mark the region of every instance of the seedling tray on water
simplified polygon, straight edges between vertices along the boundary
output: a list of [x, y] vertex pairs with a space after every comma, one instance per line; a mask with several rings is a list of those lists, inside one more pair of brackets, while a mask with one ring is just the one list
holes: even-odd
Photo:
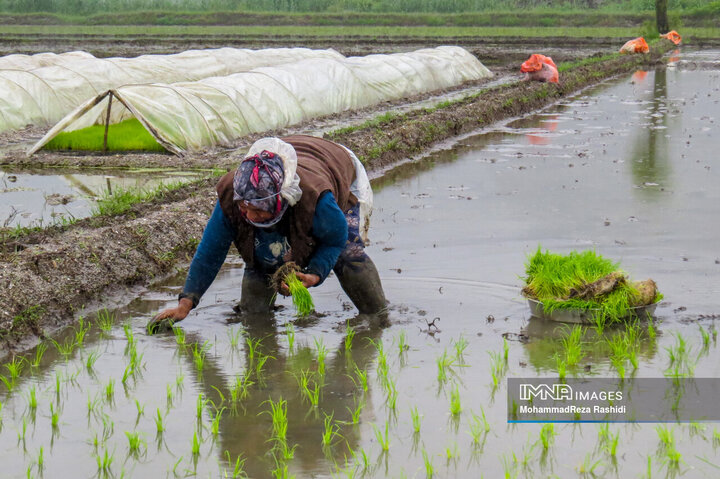
[[[593, 317], [600, 309], [590, 309], [586, 310], [576, 309], [556, 309], [549, 313], [545, 312], [542, 302], [528, 298], [528, 302], [530, 309], [532, 315], [538, 318], [567, 323], [586, 324], [595, 324]], [[639, 318], [643, 319], [653, 315], [658, 303], [630, 308], [630, 314], [616, 320], [625, 320], [635, 318]]]

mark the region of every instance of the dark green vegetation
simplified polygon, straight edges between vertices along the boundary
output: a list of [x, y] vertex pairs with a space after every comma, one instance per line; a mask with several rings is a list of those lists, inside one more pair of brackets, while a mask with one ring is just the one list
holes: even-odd
[[[531, 256], [526, 264], [525, 288], [524, 293], [528, 296], [541, 301], [545, 310], [549, 312], [556, 309], [598, 310], [598, 314], [603, 317], [603, 321], [611, 322], [628, 316], [632, 307], [638, 304], [640, 292], [630, 282], [620, 281], [611, 291], [582, 299], [573, 296], [573, 292], [581, 289], [588, 285], [620, 271], [620, 264], [604, 258], [593, 251], [573, 252], [563, 256], [539, 249]], [[659, 294], [655, 301], [660, 299]]]
[[[0, 1], [0, 12], [8, 12], [0, 17], [3, 24], [57, 25], [61, 24], [90, 25], [280, 25], [407, 26], [559, 26], [570, 27], [589, 26], [624, 27], [639, 26], [646, 22], [655, 23], [654, 1], [636, 0], [628, 2], [603, 2], [602, 8], [588, 8], [586, 3], [556, 4], [550, 7], [540, 3], [511, 1], [477, 1], [407, 0], [396, 2], [388, 0], [343, 0], [341, 5], [333, 4], [340, 2], [312, 0], [293, 2], [260, 1], [234, 3], [227, 0], [201, 2], [190, 0], [171, 6], [168, 2], [140, 0], [107, 4], [84, 2], [80, 5], [70, 1], [21, 0], [12, 2]], [[670, 27], [689, 26], [718, 26], [720, 15], [720, 1], [710, 2], [698, 0], [668, 2]]]
[[[107, 140], [107, 151], [149, 151], [162, 152], [166, 151], [144, 127], [137, 119], [133, 118], [117, 124], [111, 124], [108, 129]], [[105, 125], [94, 125], [83, 129], [67, 132], [62, 132], [45, 145], [43, 149], [52, 150], [97, 151], [104, 151], [104, 145]]]

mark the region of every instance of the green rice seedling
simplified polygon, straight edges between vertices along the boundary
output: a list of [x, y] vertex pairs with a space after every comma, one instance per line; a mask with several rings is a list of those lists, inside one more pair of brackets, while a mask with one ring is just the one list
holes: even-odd
[[205, 400], [203, 394], [199, 393], [196, 403], [196, 417], [198, 421], [202, 421], [203, 413], [205, 409], [205, 405], [207, 404], [208, 400]]
[[355, 378], [358, 380], [354, 382], [361, 387], [364, 392], [368, 391], [367, 371], [359, 368], [356, 364], [354, 370], [355, 374]]
[[554, 431], [554, 427], [552, 423], [546, 424], [542, 426], [539, 436], [540, 441], [543, 447], [543, 451], [547, 451], [554, 441], [555, 432]]
[[305, 317], [314, 311], [314, 304], [313, 299], [309, 291], [297, 277], [295, 271], [292, 271], [285, 276], [285, 282], [287, 285], [295, 308], [298, 316]]
[[184, 378], [185, 378], [184, 374], [179, 374], [176, 376], [176, 380], [175, 382], [176, 386], [176, 390], [179, 392], [183, 390], [184, 384]]
[[56, 151], [61, 150], [84, 151], [134, 151], [141, 151], [162, 152], [166, 151], [135, 117], [118, 123], [109, 125], [107, 131], [107, 142], [105, 146], [105, 124], [96, 125], [73, 131], [60, 133], [44, 146], [43, 149]]
[[181, 327], [175, 326], [172, 328], [174, 335], [175, 339], [178, 346], [183, 347], [186, 345], [186, 335], [185, 331]]
[[492, 383], [493, 387], [493, 391], [497, 389], [501, 380], [505, 373], [506, 364], [500, 353], [488, 352], [490, 356], [491, 372]]
[[351, 424], [358, 424], [359, 422], [361, 413], [365, 405], [365, 401], [363, 397], [357, 398], [356, 396], [354, 403], [355, 402], [354, 408], [346, 407], [350, 413], [352, 420]]
[[17, 381], [17, 380], [21, 374], [24, 366], [24, 362], [23, 358], [19, 357], [15, 357], [9, 362], [4, 364], [5, 369], [9, 372], [10, 380], [13, 383], [13, 388]]
[[200, 440], [199, 442], [197, 431], [194, 431], [191, 448], [192, 455], [195, 457], [199, 456], [200, 450]]
[[448, 374], [455, 363], [456, 358], [450, 357], [446, 350], [436, 359], [437, 367], [437, 378], [440, 385], [444, 384], [447, 380], [449, 376]]
[[389, 423], [386, 422], [384, 431], [384, 435], [381, 431], [374, 423], [372, 424], [375, 434], [378, 443], [383, 451], [388, 451], [390, 446], [389, 437]]
[[703, 345], [703, 347], [706, 351], [709, 347], [710, 343], [710, 333], [706, 329], [701, 326], [703, 325], [699, 325], [700, 332], [702, 337]]
[[240, 375], [235, 378], [235, 382], [230, 390], [230, 396], [231, 410], [235, 406], [241, 401], [247, 398], [249, 394], [249, 388], [255, 383], [250, 380], [248, 375], [246, 374], [241, 376]]
[[53, 403], [51, 401], [50, 405], [51, 423], [51, 425], [53, 430], [57, 429], [59, 425], [59, 410], [56, 410]]
[[322, 442], [323, 447], [329, 447], [333, 444], [333, 440], [337, 437], [340, 436], [339, 432], [340, 428], [337, 424], [333, 422], [333, 418], [334, 414], [332, 413], [329, 415], [325, 414], [324, 421], [324, 428], [322, 436]]
[[114, 379], [109, 379], [107, 384], [106, 385], [104, 390], [105, 392], [105, 397], [108, 402], [112, 402], [114, 399], [115, 383]]
[[455, 349], [455, 357], [458, 363], [462, 364], [464, 363], [463, 356], [464, 358], [464, 353], [468, 345], [467, 339], [461, 334], [459, 338], [452, 343]]
[[227, 333], [231, 350], [234, 350], [238, 349], [239, 344], [239, 340], [243, 332], [239, 329], [235, 330], [231, 329], [228, 329]]
[[609, 435], [607, 440], [605, 443], [605, 451], [612, 457], [616, 457], [617, 449], [619, 441], [619, 430], [613, 435]]
[[593, 462], [592, 453], [587, 453], [583, 461], [580, 465], [577, 470], [580, 475], [584, 477], [595, 477], [595, 471], [603, 462], [599, 459]]
[[480, 417], [473, 413], [471, 418], [470, 425], [470, 432], [472, 439], [472, 444], [476, 447], [481, 445], [486, 434], [489, 432], [490, 428], [488, 423], [485, 417], [484, 411], [482, 411], [482, 416]]
[[665, 426], [656, 426], [656, 431], [661, 444], [661, 449], [673, 448], [675, 444], [674, 430]]
[[101, 331], [104, 335], [108, 335], [112, 329], [114, 325], [115, 321], [115, 314], [110, 312], [106, 307], [105, 309], [98, 311], [96, 318], [96, 324]]
[[456, 384], [451, 392], [450, 403], [450, 411], [452, 416], [458, 416], [462, 409], [461, 405], [459, 389]]
[[92, 373], [93, 369], [94, 371], [94, 366], [97, 360], [100, 356], [100, 352], [98, 351], [92, 351], [87, 357], [85, 363], [86, 368], [88, 372]]
[[324, 378], [325, 374], [326, 363], [326, 359], [328, 351], [323, 342], [321, 338], [313, 338], [316, 346], [317, 360], [317, 371], [321, 378]]
[[136, 341], [132, 329], [132, 325], [128, 322], [127, 322], [123, 324], [123, 329], [126, 339], [128, 343], [128, 348], [132, 348], [135, 344]]
[[509, 344], [506, 338], [503, 338], [503, 358], [506, 363], [507, 363], [509, 356]]
[[90, 325], [85, 323], [82, 317], [78, 320], [79, 326], [75, 331], [75, 341], [78, 346], [81, 347], [83, 346], [85, 337], [90, 328]]
[[254, 364], [256, 354], [259, 349], [261, 344], [262, 338], [258, 338], [254, 340], [250, 337], [246, 337], [247, 352], [248, 358], [248, 362], [250, 365]]
[[219, 427], [223, 412], [227, 408], [223, 407], [216, 411], [213, 417], [212, 415], [211, 426], [211, 434], [215, 437], [217, 437], [219, 433]]
[[96, 458], [98, 469], [99, 472], [105, 475], [111, 475], [111, 467], [114, 460], [114, 453], [110, 455], [105, 447], [104, 452], [102, 456], [98, 454]]
[[624, 337], [620, 335], [616, 335], [611, 338], [605, 340], [610, 350], [610, 357], [611, 363], [617, 371], [620, 378], [625, 378], [625, 364], [629, 356], [628, 348], [628, 344]]
[[434, 475], [434, 471], [433, 460], [432, 456], [429, 456], [426, 450], [423, 447], [422, 454], [423, 458], [423, 462], [425, 467], [426, 478], [432, 478]]
[[130, 455], [135, 457], [141, 454], [143, 449], [146, 448], [146, 442], [140, 437], [140, 433], [133, 431], [134, 432], [126, 431], [125, 434], [128, 440], [129, 452]]
[[44, 451], [42, 445], [39, 449], [38, 456], [36, 462], [38, 469], [41, 473], [42, 476], [42, 472], [44, 469]]
[[346, 324], [345, 336], [344, 341], [345, 350], [347, 351], [351, 351], [352, 347], [353, 340], [356, 333], [354, 329], [350, 324], [349, 321]]
[[127, 387], [127, 383], [130, 378], [132, 374], [132, 370], [130, 365], [127, 365], [125, 369], [123, 375], [121, 379], [121, 383], [122, 383], [124, 387]]
[[410, 411], [414, 434], [418, 434], [420, 432], [422, 419], [423, 416], [419, 413], [417, 406], [414, 406]]
[[38, 368], [43, 357], [48, 348], [47, 342], [43, 341], [38, 344], [36, 348], [34, 359], [30, 363], [31, 368]]
[[22, 421], [22, 426], [19, 432], [18, 433], [18, 442], [22, 442], [23, 444], [25, 443], [27, 428], [27, 418], [23, 416]]
[[168, 410], [172, 408], [173, 405], [174, 393], [173, 389], [170, 384], [166, 384], [166, 407]]
[[562, 338], [561, 343], [563, 347], [566, 365], [572, 367], [578, 364], [582, 359], [584, 355], [582, 348], [583, 344], [582, 339], [583, 330], [582, 327], [577, 326], [570, 328], [566, 328], [564, 337]]
[[202, 373], [204, 366], [205, 357], [206, 357], [205, 345], [201, 346], [196, 342], [193, 346], [193, 359], [196, 369], [198, 373]]
[[458, 445], [454, 441], [454, 443], [447, 447], [446, 446], [445, 452], [446, 458], [449, 463], [450, 460], [457, 459], [459, 456]]
[[258, 353], [257, 359], [255, 363], [255, 373], [257, 380], [261, 380], [263, 373], [264, 364], [266, 363], [268, 359], [274, 359], [274, 357]]
[[156, 427], [157, 434], [162, 434], [165, 430], [166, 428], [164, 422], [164, 418], [160, 410], [160, 408], [157, 408], [156, 413], [154, 420]]
[[396, 411], [397, 403], [398, 392], [395, 384], [390, 378], [389, 383], [387, 390], [388, 395], [386, 399], [386, 405], [390, 411]]
[[247, 474], [244, 469], [246, 460], [246, 458], [242, 458], [242, 456], [238, 455], [234, 463], [231, 459], [230, 452], [226, 449], [225, 453], [228, 463], [232, 468], [231, 474], [231, 478], [235, 479], [247, 477]]
[[653, 342], [656, 340], [657, 333], [653, 323], [651, 319], [647, 324], [647, 334], [650, 341]]
[[29, 388], [28, 395], [28, 408], [31, 413], [34, 413], [37, 409], [38, 402], [37, 401], [36, 389], [35, 386], [33, 386]]
[[294, 324], [290, 322], [286, 323], [286, 334], [288, 341], [288, 349], [290, 353], [294, 353], [294, 346], [296, 333], [295, 331]]

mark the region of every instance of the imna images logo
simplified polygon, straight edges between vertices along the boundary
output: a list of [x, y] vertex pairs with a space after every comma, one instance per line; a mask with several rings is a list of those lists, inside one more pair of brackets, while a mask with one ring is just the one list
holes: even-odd
[[564, 384], [554, 384], [550, 385], [546, 384], [533, 385], [533, 384], [524, 383], [519, 385], [520, 389], [519, 399], [523, 401], [531, 401], [535, 398], [542, 400], [553, 400], [557, 401], [564, 400], [573, 400], [573, 391], [570, 385]]

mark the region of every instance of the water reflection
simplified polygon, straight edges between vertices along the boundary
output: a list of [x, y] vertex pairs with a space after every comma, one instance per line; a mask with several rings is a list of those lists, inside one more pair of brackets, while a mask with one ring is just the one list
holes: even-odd
[[671, 186], [670, 181], [672, 173], [670, 154], [670, 136], [675, 132], [674, 123], [670, 121], [669, 111], [671, 107], [671, 102], [668, 97], [667, 86], [667, 69], [659, 68], [654, 72], [652, 94], [649, 108], [642, 112], [646, 120], [636, 129], [629, 160], [634, 182], [637, 188], [644, 195], [650, 198], [657, 198], [662, 191]]

